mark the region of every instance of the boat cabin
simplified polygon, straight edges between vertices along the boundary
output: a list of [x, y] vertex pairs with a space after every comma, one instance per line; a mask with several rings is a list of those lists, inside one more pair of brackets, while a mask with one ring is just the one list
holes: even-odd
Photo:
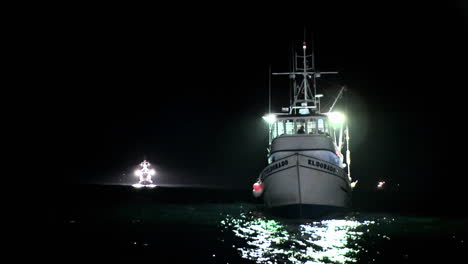
[[277, 116], [275, 121], [271, 124], [270, 133], [270, 143], [276, 138], [283, 135], [308, 134], [307, 135], [331, 135], [331, 129], [328, 121], [328, 117], [324, 115], [315, 115], [313, 116]]

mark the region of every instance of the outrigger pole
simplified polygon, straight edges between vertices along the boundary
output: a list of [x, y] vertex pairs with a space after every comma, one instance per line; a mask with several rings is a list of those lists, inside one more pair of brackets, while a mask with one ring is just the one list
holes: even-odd
[[[351, 154], [349, 146], [350, 137], [349, 134], [349, 129], [348, 122], [346, 122], [346, 126], [344, 132], [344, 137], [346, 141], [346, 160], [348, 175], [350, 181], [352, 180], [351, 177], [350, 172], [351, 172], [350, 168], [351, 158]], [[339, 92], [334, 101], [328, 112], [330, 113], [333, 109], [338, 100], [340, 99], [343, 93], [346, 89], [347, 88], [343, 85]], [[338, 147], [340, 152], [341, 152], [342, 146], [342, 141], [343, 137], [342, 133], [343, 129], [340, 129], [339, 142]], [[357, 181], [351, 183], [352, 187], [356, 186]], [[347, 107], [347, 102], [346, 104], [346, 109]]]
[[341, 96], [344, 90], [345, 90], [345, 86], [343, 86], [340, 90], [333, 103], [328, 112], [331, 112], [333, 109], [336, 103]]

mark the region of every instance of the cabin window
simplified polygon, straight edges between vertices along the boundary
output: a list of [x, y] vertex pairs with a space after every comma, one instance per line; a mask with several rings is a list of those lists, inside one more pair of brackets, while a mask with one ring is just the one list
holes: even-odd
[[278, 120], [277, 125], [277, 135], [280, 136], [284, 134], [285, 133], [284, 124], [283, 120]]
[[273, 139], [277, 137], [277, 122], [276, 122], [272, 124], [271, 131], [271, 138]]
[[305, 134], [306, 128], [306, 124], [304, 119], [297, 119], [296, 122], [296, 133], [299, 134]]
[[307, 122], [307, 134], [312, 134], [316, 133], [317, 129], [316, 119], [309, 119]]
[[294, 131], [294, 120], [290, 119], [289, 119], [285, 121], [285, 124], [286, 134], [292, 134], [296, 133]]
[[272, 124], [271, 131], [271, 138], [272, 140], [279, 136], [283, 135], [285, 131], [284, 126], [284, 124], [283, 120], [280, 120]]
[[318, 133], [321, 134], [325, 134], [330, 135], [328, 120], [323, 118], [319, 118], [321, 119], [318, 119]]
[[328, 119], [326, 119], [325, 122], [325, 133], [328, 135], [330, 135], [329, 124]]
[[318, 133], [320, 134], [324, 134], [325, 132], [325, 124], [324, 119], [320, 119], [322, 118], [318, 119]]

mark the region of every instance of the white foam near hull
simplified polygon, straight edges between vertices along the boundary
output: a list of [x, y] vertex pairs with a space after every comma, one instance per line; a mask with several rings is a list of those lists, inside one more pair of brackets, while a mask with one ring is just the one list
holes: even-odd
[[264, 199], [266, 206], [279, 213], [284, 213], [290, 216], [320, 216], [351, 207], [351, 191], [350, 182], [344, 170], [336, 165], [311, 157], [299, 154], [294, 154], [272, 163], [262, 171], [261, 177], [264, 187]]

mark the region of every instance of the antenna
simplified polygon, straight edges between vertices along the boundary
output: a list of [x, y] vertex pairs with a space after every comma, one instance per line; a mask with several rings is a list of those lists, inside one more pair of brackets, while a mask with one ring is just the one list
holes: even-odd
[[303, 76], [304, 78], [303, 82], [304, 88], [304, 101], [307, 105], [308, 94], [307, 93], [308, 89], [307, 72], [307, 57], [306, 52], [307, 46], [304, 38], [303, 47]]
[[315, 41], [314, 37], [314, 33], [312, 31], [311, 35], [312, 33], [311, 40], [312, 44], [311, 47], [312, 63], [312, 70], [315, 71], [315, 62], [314, 47], [315, 44], [314, 39]]
[[303, 41], [305, 44], [306, 40], [306, 26], [304, 26], [304, 34]]
[[[290, 48], [291, 48], [290, 52], [291, 57], [289, 63], [290, 63], [289, 68], [290, 72], [294, 72], [295, 71], [294, 64], [295, 66], [294, 53], [294, 44], [293, 40], [290, 44]], [[292, 103], [292, 90], [294, 86], [295, 88], [295, 75], [290, 74], [292, 75], [288, 76], [290, 77], [289, 88], [289, 104], [291, 107]]]
[[[314, 72], [313, 77], [313, 81], [314, 95], [318, 94], [317, 93], [317, 89], [316, 80], [317, 74], [315, 72], [315, 62], [314, 45], [315, 45], [314, 40], [314, 33], [312, 32], [311, 40], [312, 42], [311, 49], [312, 71]], [[315, 103], [317, 103], [316, 100], [315, 98]]]
[[268, 85], [269, 89], [269, 113], [271, 113], [271, 64], [269, 64], [269, 81]]

